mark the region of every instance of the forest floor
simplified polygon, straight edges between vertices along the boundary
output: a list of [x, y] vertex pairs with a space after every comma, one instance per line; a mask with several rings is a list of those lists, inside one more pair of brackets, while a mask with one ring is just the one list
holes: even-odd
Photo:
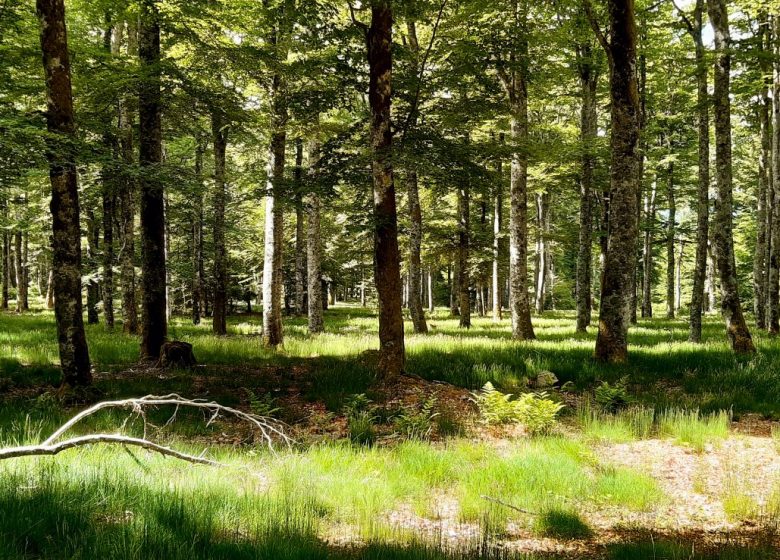
[[[228, 337], [213, 337], [207, 325], [195, 327], [175, 318], [171, 336], [193, 343], [199, 364], [193, 371], [164, 371], [137, 364], [137, 338], [94, 325], [87, 331], [96, 371], [94, 392], [69, 399], [57, 394], [56, 344], [50, 312], [0, 316], [0, 445], [38, 442], [89, 401], [175, 392], [278, 418], [296, 443], [269, 451], [248, 427], [230, 419], [208, 424], [202, 415], [180, 411], [174, 423], [152, 434], [159, 441], [197, 454], [205, 451], [227, 467], [195, 466], [143, 452], [97, 446], [48, 458], [15, 459], [0, 463], [0, 558], [358, 558], [439, 559], [472, 558], [737, 559], [780, 558], [780, 429], [780, 351], [772, 341], [757, 335], [760, 354], [750, 359], [734, 357], [726, 347], [721, 323], [714, 317], [705, 321], [705, 345], [689, 345], [685, 321], [650, 320], [632, 330], [632, 359], [628, 367], [602, 367], [591, 360], [593, 335], [575, 335], [571, 314], [552, 312], [534, 320], [539, 340], [522, 344], [510, 340], [508, 323], [476, 318], [472, 329], [463, 332], [442, 310], [430, 319], [431, 334], [408, 336], [408, 375], [392, 392], [376, 387], [372, 374], [377, 321], [369, 311], [344, 305], [326, 313], [326, 334], [309, 338], [303, 319], [287, 319], [285, 347], [274, 353], [259, 346], [259, 316], [233, 316]], [[547, 392], [565, 405], [558, 424], [549, 434], [531, 437], [518, 426], [486, 426], [471, 398], [488, 380], [504, 392], [517, 393], [540, 371], [553, 371], [560, 382]], [[613, 413], [592, 408], [594, 390], [604, 382], [627, 387], [629, 405]], [[92, 419], [80, 430], [137, 433], [140, 420], [109, 411]], [[173, 411], [160, 409], [148, 419], [163, 426]]]

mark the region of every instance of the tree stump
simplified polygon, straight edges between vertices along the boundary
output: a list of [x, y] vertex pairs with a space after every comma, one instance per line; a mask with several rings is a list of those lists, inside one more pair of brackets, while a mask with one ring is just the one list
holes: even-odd
[[179, 341], [168, 341], [163, 344], [160, 351], [160, 356], [156, 367], [167, 368], [179, 368], [188, 369], [193, 367], [197, 362], [193, 353], [193, 346], [187, 342]]

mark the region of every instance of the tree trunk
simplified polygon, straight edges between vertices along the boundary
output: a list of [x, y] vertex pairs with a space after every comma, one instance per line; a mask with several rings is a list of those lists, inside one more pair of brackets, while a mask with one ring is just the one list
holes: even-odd
[[671, 162], [668, 167], [667, 186], [668, 217], [666, 243], [667, 255], [666, 288], [666, 302], [667, 306], [666, 319], [673, 319], [675, 316], [675, 247], [676, 223], [676, 207], [674, 177], [674, 166]]
[[640, 127], [640, 104], [636, 71], [636, 53], [637, 35], [634, 0], [609, 0], [610, 24], [610, 41], [608, 54], [611, 66], [610, 87], [612, 131], [611, 136], [610, 203], [609, 237], [604, 269], [598, 332], [595, 351], [596, 358], [601, 362], [624, 363], [628, 357], [628, 327], [631, 315], [633, 277], [636, 266], [636, 253], [639, 176], [639, 159], [638, 146]]
[[[768, 206], [770, 243], [768, 283], [767, 289], [768, 325], [769, 333], [773, 335], [780, 333], [780, 177], [780, 98], [780, 62], [774, 61], [773, 108], [772, 123], [771, 129], [772, 147], [771, 169], [772, 173], [772, 193], [771, 202]], [[774, 36], [780, 35], [780, 19], [774, 17]], [[780, 45], [775, 45], [775, 54], [780, 53]]]
[[[99, 321], [98, 305], [99, 299], [99, 285], [96, 278], [99, 247], [100, 229], [96, 216], [92, 207], [88, 207], [86, 211], [87, 219], [87, 257], [86, 261], [87, 271], [90, 277], [87, 281], [86, 292], [87, 290], [87, 320], [88, 324], [97, 324]], [[21, 239], [19, 235], [15, 249], [17, 261], [16, 267], [17, 271], [17, 285], [20, 285], [21, 272], [20, 257]], [[19, 298], [17, 298], [17, 312], [19, 309]], [[20, 287], [17, 291], [21, 291]]]
[[[121, 183], [118, 187], [118, 200], [120, 208], [120, 233], [122, 246], [120, 252], [120, 283], [122, 306], [123, 332], [131, 334], [138, 333], [138, 323], [136, 295], [135, 248], [135, 234], [136, 182], [135, 177], [128, 173], [126, 169], [134, 164], [133, 114], [130, 101], [125, 96], [121, 96], [118, 103], [119, 135], [119, 143], [122, 160], [125, 167]], [[132, 55], [137, 53], [137, 31], [134, 25], [128, 25], [127, 42], [127, 52]], [[122, 29], [118, 25], [115, 29]]]
[[409, 288], [409, 306], [414, 332], [419, 333], [426, 333], [428, 330], [421, 298], [421, 273], [422, 215], [419, 197], [419, 189], [416, 171], [410, 170], [407, 174], [406, 182], [410, 220], [409, 255], [410, 255], [409, 268], [410, 283]]
[[549, 288], [549, 280], [551, 273], [551, 263], [550, 261], [551, 253], [548, 240], [549, 230], [550, 195], [546, 193], [537, 193], [536, 198], [537, 236], [535, 282], [535, 311], [537, 315], [541, 315], [545, 309], [547, 292]]
[[142, 307], [143, 311], [142, 324], [141, 358], [158, 360], [161, 348], [167, 337], [166, 272], [164, 189], [159, 169], [162, 161], [161, 103], [160, 50], [160, 30], [157, 0], [143, 0], [141, 8], [141, 24], [139, 38], [139, 53], [142, 75], [146, 77], [139, 87], [139, 165], [141, 170], [140, 185], [140, 207], [142, 246]]
[[459, 308], [459, 292], [458, 292], [460, 284], [459, 277], [459, 273], [458, 258], [448, 270], [448, 278], [450, 297], [450, 310], [453, 317], [459, 316], [460, 313]]
[[458, 282], [457, 289], [460, 315], [459, 326], [463, 328], [470, 328], [471, 324], [470, 285], [469, 263], [470, 241], [470, 190], [468, 184], [464, 184], [458, 188]]
[[[307, 253], [308, 309], [308, 327], [310, 333], [318, 333], [324, 331], [323, 314], [323, 301], [321, 260], [320, 218], [321, 206], [317, 184], [312, 184], [306, 199], [307, 221], [307, 241], [306, 245]], [[309, 177], [312, 183], [316, 183], [318, 172], [320, 153], [319, 141], [313, 136], [308, 145]]]
[[75, 142], [71, 79], [63, 0], [37, 0], [36, 5], [41, 27], [40, 37], [47, 94], [47, 130], [58, 139], [51, 141], [48, 152], [52, 193], [51, 206], [55, 309], [60, 359], [64, 384], [71, 386], [89, 385], [92, 380], [90, 362], [82, 315], [81, 286], [81, 250], [79, 216], [79, 197], [75, 159], [71, 147]]
[[193, 272], [192, 285], [192, 321], [194, 325], [200, 324], [203, 313], [202, 308], [205, 297], [204, 288], [204, 257], [203, 253], [204, 247], [203, 239], [204, 233], [203, 182], [203, 160], [206, 148], [205, 142], [200, 133], [196, 139], [195, 172], [197, 192], [193, 200], [192, 259]]
[[113, 329], [114, 325], [114, 309], [113, 305], [114, 293], [113, 268], [114, 260], [114, 248], [113, 233], [115, 197], [112, 191], [112, 186], [104, 184], [104, 190], [102, 199], [103, 213], [103, 274], [102, 295], [104, 316], [105, 324], [108, 329]]
[[[503, 163], [501, 158], [499, 158], [496, 169], [498, 177], [498, 181], [494, 188], [493, 207], [493, 233], [492, 256], [492, 313], [494, 322], [500, 322], [502, 318], [502, 304], [501, 291], [500, 264], [502, 225], [503, 201], [504, 192]], [[499, 134], [499, 141], [503, 146], [504, 138], [504, 133]]]
[[212, 330], [216, 335], [225, 335], [227, 331], [227, 297], [228, 281], [225, 221], [225, 212], [227, 200], [227, 195], [225, 178], [226, 160], [226, 151], [228, 140], [228, 126], [219, 112], [215, 109], [212, 113], [212, 136], [214, 156], [214, 189], [213, 193], [214, 215], [213, 237], [214, 249], [214, 280]]
[[265, 204], [264, 264], [263, 273], [263, 341], [266, 346], [275, 347], [283, 343], [283, 333], [281, 307], [282, 301], [282, 265], [284, 216], [282, 204], [282, 197], [284, 174], [287, 112], [283, 77], [277, 73], [273, 78], [271, 93], [273, 108], [273, 128], [269, 150]]
[[689, 341], [697, 343], [701, 342], [702, 332], [702, 316], [704, 305], [704, 288], [707, 269], [709, 206], [709, 115], [708, 72], [702, 35], [703, 24], [704, 0], [697, 0], [694, 15], [694, 23], [690, 31], [695, 44], [697, 95], [698, 145], [697, 202], [696, 251], [690, 313], [690, 324]]
[[[21, 313], [28, 309], [27, 299], [28, 287], [26, 252], [24, 248], [24, 235], [21, 230], [17, 230], [14, 237], [15, 245], [17, 291], [16, 308], [17, 313]], [[95, 290], [94, 297], [97, 298], [97, 291]]]
[[771, 109], [771, 100], [769, 96], [768, 77], [771, 71], [771, 55], [772, 35], [768, 16], [765, 12], [761, 14], [758, 35], [762, 55], [759, 59], [759, 66], [764, 77], [759, 100], [759, 115], [761, 146], [759, 165], [756, 223], [757, 237], [754, 255], [753, 272], [753, 301], [755, 320], [759, 329], [765, 329], [767, 325], [766, 317], [767, 305], [767, 287], [769, 238], [771, 214], [768, 210], [772, 206], [767, 204], [771, 195], [771, 162], [772, 140], [770, 115]]
[[1, 302], [2, 309], [8, 309], [9, 305], [9, 290], [11, 261], [9, 236], [7, 232], [3, 232], [3, 267], [2, 290], [2, 304]]
[[644, 210], [645, 218], [645, 222], [643, 236], [643, 252], [642, 297], [641, 314], [643, 318], [649, 318], [653, 316], [652, 299], [653, 253], [652, 247], [653, 241], [653, 232], [656, 216], [657, 179], [654, 179], [649, 193], [645, 195], [645, 206]]
[[296, 232], [295, 251], [296, 255], [295, 264], [295, 314], [302, 317], [306, 312], [306, 273], [307, 269], [306, 260], [307, 255], [304, 212], [302, 196], [302, 180], [303, 142], [299, 136], [295, 142], [296, 151], [294, 174], [296, 203], [295, 207], [296, 213]]
[[427, 280], [428, 304], [428, 310], [430, 314], [434, 313], [435, 309], [434, 292], [434, 273], [433, 269], [429, 269], [428, 274]]
[[582, 145], [582, 154], [580, 160], [580, 221], [576, 284], [577, 310], [576, 331], [584, 334], [591, 321], [592, 299], [592, 266], [593, 204], [592, 199], [595, 164], [595, 144], [597, 136], [597, 88], [599, 74], [590, 43], [585, 43], [577, 48], [581, 96], [580, 125], [580, 138]]
[[737, 353], [751, 353], [756, 351], [750, 333], [744, 318], [739, 296], [732, 232], [732, 180], [731, 117], [729, 93], [730, 88], [731, 50], [728, 16], [725, 0], [708, 0], [710, 20], [714, 30], [716, 54], [713, 102], [715, 116], [716, 162], [716, 191], [713, 245], [716, 264], [720, 278], [722, 299], [721, 306], [731, 347]]
[[379, 332], [380, 344], [379, 375], [386, 381], [397, 377], [404, 371], [405, 357], [403, 321], [401, 303], [400, 260], [398, 241], [396, 199], [391, 155], [392, 147], [391, 114], [392, 84], [391, 80], [392, 62], [392, 9], [390, 0], [371, 0], [372, 19], [367, 34], [369, 73], [369, 101], [372, 116], [371, 125], [372, 167], [374, 202], [374, 255], [375, 277], [379, 307]]
[[675, 276], [676, 276], [675, 293], [674, 301], [675, 311], [679, 312], [682, 304], [682, 267], [685, 244], [684, 240], [680, 240], [679, 251], [677, 260]]
[[53, 269], [49, 271], [47, 284], [46, 299], [46, 305], [47, 309], [54, 309], [55, 305], [54, 296], [54, 285], [53, 287], [54, 279], [54, 273]]

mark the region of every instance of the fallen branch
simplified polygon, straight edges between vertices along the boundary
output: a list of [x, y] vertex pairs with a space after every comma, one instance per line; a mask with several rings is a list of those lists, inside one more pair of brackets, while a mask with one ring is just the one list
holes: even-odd
[[[210, 413], [208, 426], [221, 415], [232, 416], [249, 423], [256, 428], [272, 451], [274, 439], [278, 439], [289, 446], [292, 441], [281, 429], [281, 423], [273, 419], [249, 413], [202, 399], [185, 399], [176, 393], [162, 396], [149, 395], [139, 398], [100, 402], [74, 416], [40, 444], [22, 446], [0, 449], [0, 460], [28, 456], [55, 455], [69, 449], [99, 443], [105, 443], [139, 447], [182, 460], [193, 463], [221, 466], [222, 464], [207, 458], [189, 454], [155, 443], [147, 438], [147, 428], [150, 424], [146, 417], [146, 409], [150, 407], [167, 406], [176, 406], [174, 413], [164, 426], [169, 425], [175, 418], [181, 407], [200, 409]], [[61, 438], [78, 423], [103, 409], [130, 409], [132, 414], [137, 414], [144, 422], [144, 436], [140, 438], [118, 434], [91, 434], [64, 439]], [[128, 418], [121, 426], [126, 425]]]
[[541, 515], [538, 513], [523, 509], [518, 507], [514, 505], [492, 497], [484, 495], [479, 496], [485, 500], [508, 508], [521, 513], [529, 515], [536, 516]]

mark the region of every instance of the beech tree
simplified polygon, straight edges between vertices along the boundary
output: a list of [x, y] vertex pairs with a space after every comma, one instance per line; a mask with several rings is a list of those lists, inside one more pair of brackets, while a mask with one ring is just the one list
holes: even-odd
[[148, 359], [158, 359], [161, 348], [167, 337], [165, 221], [164, 188], [160, 171], [162, 159], [161, 102], [161, 74], [160, 27], [157, 0], [143, 0], [139, 36], [139, 56], [143, 73], [139, 91], [139, 164], [143, 172], [140, 178], [140, 207], [142, 246], [142, 304], [143, 310], [141, 340], [141, 357]]
[[40, 40], [46, 84], [47, 101], [46, 120], [50, 136], [48, 153], [51, 193], [53, 272], [53, 285], [60, 360], [64, 384], [71, 386], [82, 386], [91, 384], [92, 376], [88, 348], [83, 324], [81, 294], [81, 251], [79, 211], [79, 197], [74, 149], [75, 132], [69, 51], [63, 0], [37, 0], [36, 7], [41, 29]]

